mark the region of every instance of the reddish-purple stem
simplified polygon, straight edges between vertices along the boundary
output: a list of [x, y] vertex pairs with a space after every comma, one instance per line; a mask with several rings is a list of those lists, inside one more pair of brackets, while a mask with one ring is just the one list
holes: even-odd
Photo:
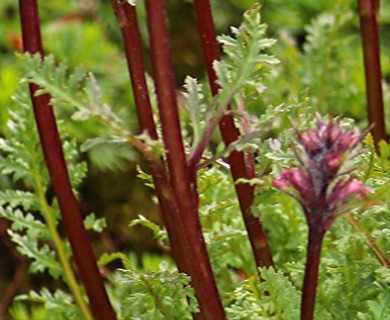
[[116, 0], [111, 0], [112, 6], [122, 33], [128, 66], [135, 98], [137, 115], [139, 120], [141, 130], [146, 132], [151, 138], [157, 140], [158, 138], [153, 116], [150, 99], [147, 86], [141, 41], [138, 26], [138, 22], [135, 7], [125, 2], [121, 4]]
[[364, 60], [366, 83], [366, 89], [367, 109], [369, 124], [372, 125], [371, 131], [378, 151], [378, 142], [381, 140], [387, 140], [385, 124], [384, 107], [382, 87], [382, 79], [380, 61], [380, 46], [377, 17], [379, 13], [379, 0], [358, 0], [358, 9], [360, 20], [360, 27], [361, 31]]
[[[157, 133], [153, 117], [151, 105], [147, 87], [140, 35], [135, 7], [126, 3], [120, 4], [115, 0], [111, 0], [112, 6], [122, 33], [123, 39], [125, 46], [126, 56], [134, 94], [137, 114], [141, 131], [146, 132], [153, 139], [158, 139]], [[170, 189], [167, 174], [161, 162], [157, 163], [149, 162], [157, 196], [159, 201], [160, 207], [169, 238], [174, 258], [177, 263], [180, 272], [184, 272], [189, 269], [182, 265], [187, 261], [184, 257], [184, 253], [182, 253], [178, 236], [177, 227], [174, 222], [173, 218], [177, 208], [170, 194]]]
[[188, 262], [184, 264], [188, 269], [203, 318], [208, 319], [225, 319], [225, 315], [215, 282], [203, 237], [196, 204], [197, 196], [194, 190], [195, 181], [187, 165], [182, 138], [177, 105], [173, 71], [169, 46], [169, 40], [164, 1], [160, 0], [146, 0], [146, 7], [151, 45], [153, 72], [156, 90], [164, 144], [166, 149], [167, 162], [169, 173], [169, 179], [174, 199], [177, 204], [178, 212], [175, 212], [175, 220], [180, 238], [182, 249], [186, 256]]
[[[254, 187], [248, 184], [240, 183], [235, 185], [242, 214], [248, 234], [257, 267], [274, 267], [274, 265], [266, 234], [263, 229], [261, 220], [251, 214], [251, 206], [253, 202], [254, 194]], [[213, 62], [220, 59], [220, 55], [216, 39], [216, 35], [211, 11], [210, 2], [207, 0], [196, 0], [194, 1], [204, 57], [207, 69], [211, 90], [213, 95], [217, 94], [220, 88], [217, 82], [217, 76], [213, 67]], [[251, 179], [256, 176], [253, 156], [246, 157], [244, 152], [233, 151], [228, 158], [231, 169], [232, 176], [235, 181], [241, 178]], [[220, 128], [223, 140], [226, 146], [227, 146], [239, 139], [239, 132], [234, 123], [234, 118], [230, 115], [226, 115], [220, 122]]]
[[[30, 84], [30, 89], [34, 112], [44, 156], [46, 162], [53, 187], [58, 201], [66, 234], [69, 240], [72, 249], [73, 255], [81, 280], [84, 285], [89, 299], [91, 308], [95, 318], [104, 320], [117, 318], [107, 296], [103, 283], [89, 239], [83, 223], [82, 216], [76, 199], [73, 193], [67, 170], [61, 143], [52, 106], [50, 106], [50, 96], [46, 94], [38, 96], [35, 95], [39, 87], [34, 84]], [[37, 4], [36, 0], [20, 0], [19, 3], [22, 31], [24, 50], [32, 54], [39, 53], [43, 58], [44, 52], [42, 47]]]
[[313, 223], [309, 225], [309, 237], [307, 249], [307, 253], [304, 279], [301, 306], [301, 320], [313, 320], [315, 307], [318, 278], [322, 244], [325, 232], [323, 227], [321, 223]]

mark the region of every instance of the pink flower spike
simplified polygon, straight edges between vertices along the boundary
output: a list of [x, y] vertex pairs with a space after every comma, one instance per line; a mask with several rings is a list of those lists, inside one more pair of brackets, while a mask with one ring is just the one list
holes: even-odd
[[356, 195], [362, 197], [368, 194], [372, 190], [354, 178], [339, 178], [352, 172], [355, 168], [342, 172], [342, 168], [350, 162], [358, 153], [353, 151], [364, 136], [356, 131], [342, 129], [340, 118], [330, 118], [326, 123], [318, 113], [315, 128], [301, 132], [297, 126], [293, 124], [295, 130], [303, 152], [299, 155], [292, 146], [293, 151], [302, 166], [288, 169], [282, 171], [279, 179], [273, 179], [273, 185], [296, 199], [302, 206], [309, 222], [315, 221], [327, 229], [338, 214], [340, 208], [347, 204], [349, 196]]
[[336, 185], [332, 191], [332, 193], [329, 198], [329, 201], [333, 203], [337, 202], [349, 196], [356, 194], [356, 195], [365, 196], [372, 191], [371, 190], [371, 189], [365, 185], [360, 181], [359, 181], [354, 178], [350, 178], [344, 182], [344, 181]]

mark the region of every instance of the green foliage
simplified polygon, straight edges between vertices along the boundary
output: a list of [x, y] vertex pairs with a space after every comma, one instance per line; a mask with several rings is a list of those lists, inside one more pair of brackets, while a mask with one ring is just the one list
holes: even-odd
[[[274, 46], [272, 52], [282, 61], [264, 81], [264, 83], [268, 89], [261, 98], [254, 101], [250, 106], [258, 113], [263, 112], [261, 107], [270, 103], [276, 104], [282, 103], [290, 96], [298, 96], [303, 89], [308, 88], [313, 106], [317, 110], [324, 114], [341, 115], [355, 118], [362, 128], [366, 123], [365, 115], [365, 89], [364, 70], [360, 35], [357, 29], [358, 19], [355, 8], [350, 0], [333, 2], [327, 10], [315, 15], [310, 16], [311, 22], [305, 26], [304, 40], [294, 38], [290, 32], [283, 30], [280, 34], [278, 43]], [[388, 109], [389, 104], [388, 97], [388, 86], [384, 85], [384, 92], [385, 102]], [[390, 121], [386, 112], [386, 122]]]
[[30, 263], [29, 271], [32, 273], [42, 272], [47, 269], [50, 275], [54, 278], [58, 278], [59, 276], [63, 276], [63, 271], [60, 265], [56, 259], [55, 254], [47, 245], [43, 245], [38, 247], [38, 242], [31, 239], [31, 231], [29, 236], [25, 235], [21, 235], [10, 230], [8, 232], [9, 236], [10, 234], [11, 239], [18, 247], [18, 252], [34, 260]]
[[168, 239], [166, 231], [161, 228], [160, 226], [155, 223], [154, 223], [145, 217], [139, 214], [138, 219], [133, 219], [129, 225], [130, 227], [139, 226], [143, 226], [151, 230], [153, 233], [155, 239], [162, 242], [168, 242]]
[[106, 222], [104, 218], [97, 219], [94, 213], [90, 214], [84, 219], [84, 224], [87, 230], [93, 230], [97, 232], [102, 232], [105, 227], [107, 226]]
[[[341, 5], [332, 12], [322, 14], [315, 18], [307, 28], [307, 41], [304, 46], [304, 57], [302, 66], [305, 71], [302, 76], [302, 85], [309, 87], [312, 92], [314, 106], [322, 113], [329, 112], [336, 114], [345, 113], [349, 116], [358, 116], [361, 109], [360, 101], [364, 101], [364, 82], [363, 77], [364, 73], [362, 63], [356, 59], [351, 59], [351, 46], [356, 46], [356, 37], [348, 36], [345, 31], [354, 14], [348, 7]], [[340, 61], [343, 65], [342, 70], [340, 67]], [[340, 34], [345, 36], [340, 38]], [[347, 110], [344, 106], [348, 106]]]
[[[328, 6], [329, 11], [317, 16], [307, 14], [327, 5], [324, 0], [314, 4], [304, 0], [298, 2], [307, 9], [299, 19], [313, 21], [306, 27], [307, 37], [302, 47], [290, 36], [301, 28], [288, 22], [278, 44], [265, 36], [267, 27], [261, 23], [258, 5], [247, 12], [240, 27], [231, 29], [232, 35], [219, 36], [225, 55], [223, 60], [214, 64], [222, 89], [213, 101], [199, 80], [189, 77], [185, 80], [185, 111], [181, 114], [188, 146], [195, 150], [208, 130], [224, 115], [227, 104], [232, 103], [236, 123], [247, 122], [249, 129], [243, 130], [241, 139], [227, 148], [219, 146], [205, 152], [197, 178], [200, 218], [213, 269], [229, 319], [298, 319], [300, 295], [303, 277], [307, 229], [303, 215], [296, 202], [272, 187], [271, 179], [297, 162], [292, 147], [297, 143], [291, 121], [303, 129], [312, 125], [315, 110], [332, 113], [342, 113], [361, 119], [364, 86], [362, 67], [355, 53], [358, 48], [356, 34], [349, 32], [354, 23], [349, 2]], [[72, 68], [86, 56], [91, 60], [70, 72], [65, 62], [57, 63], [54, 56], [49, 56], [42, 62], [38, 56], [18, 55], [26, 80], [42, 86], [39, 94], [50, 93], [57, 115], [67, 121], [61, 122], [64, 150], [73, 187], [76, 191], [86, 172], [86, 165], [79, 161], [78, 146], [72, 139], [82, 142], [81, 151], [87, 152], [92, 163], [102, 169], [121, 168], [127, 161], [137, 159], [128, 142], [134, 115], [105, 103], [108, 97], [115, 102], [124, 100], [119, 87], [124, 84], [123, 63], [114, 68], [120, 75], [110, 83], [103, 79], [102, 90], [93, 75], [85, 71], [86, 66], [104, 79], [104, 73], [114, 73], [95, 47], [101, 30], [88, 22], [80, 32], [76, 23], [68, 29], [61, 27], [61, 37], [50, 40], [49, 45], [61, 60], [67, 58]], [[381, 157], [375, 154], [372, 138], [367, 136], [362, 154], [356, 158], [356, 175], [372, 188], [372, 205], [358, 210], [351, 208], [351, 214], [359, 221], [364, 231], [354, 229], [346, 218], [338, 219], [327, 234], [323, 250], [318, 292], [317, 319], [382, 319], [390, 313], [388, 287], [390, 282], [388, 269], [382, 266], [366, 240], [370, 235], [386, 256], [390, 256], [388, 241], [390, 234], [390, 146], [381, 141]], [[7, 115], [1, 114], [1, 121], [9, 119], [0, 142], [0, 172], [22, 188], [0, 191], [0, 216], [12, 222], [9, 234], [21, 253], [30, 258], [30, 273], [45, 272], [69, 285], [59, 255], [61, 249], [69, 260], [71, 256], [68, 242], [54, 242], [60, 226], [60, 216], [56, 201], [49, 206], [44, 196], [49, 184], [27, 92], [20, 90], [15, 93], [15, 102]], [[142, 259], [143, 267], [136, 268], [136, 256], [128, 257], [123, 251], [101, 255], [98, 265], [106, 271], [111, 282], [107, 289], [120, 317], [126, 319], [189, 319], [198, 306], [188, 277], [167, 266], [168, 256], [147, 256]], [[257, 276], [252, 255], [241, 215], [228, 165], [222, 159], [235, 149], [256, 152], [257, 179], [238, 182], [256, 184], [257, 190], [252, 213], [262, 218], [278, 271], [261, 269], [262, 283]], [[60, 319], [79, 319], [80, 311], [69, 293], [45, 289], [20, 296], [10, 312], [15, 319], [45, 319], [54, 314]], [[168, 245], [167, 235], [163, 227], [140, 215], [130, 223], [130, 227], [141, 225], [152, 230], [156, 239]], [[85, 219], [86, 228], [100, 232], [107, 224], [92, 214]], [[164, 146], [141, 134], [137, 138], [148, 144], [154, 154], [161, 155]], [[114, 48], [105, 42], [101, 47], [104, 56], [114, 58]], [[148, 185], [153, 187], [152, 178], [140, 169], [139, 177]], [[292, 16], [297, 16], [297, 2], [289, 1], [288, 8], [293, 10]], [[111, 266], [120, 262], [125, 268], [111, 272]], [[271, 46], [282, 63], [267, 53]], [[259, 117], [250, 115], [244, 110], [246, 106]], [[234, 2], [238, 6], [248, 2], [243, 0]], [[83, 47], [79, 53], [71, 44]], [[15, 81], [10, 77], [9, 91]], [[352, 122], [346, 120], [342, 123], [348, 126]], [[265, 1], [274, 5], [277, 1]], [[54, 5], [46, 5], [46, 11]]]
[[141, 318], [152, 319], [192, 319], [191, 313], [198, 310], [193, 288], [189, 284], [190, 279], [188, 276], [169, 269], [166, 263], [161, 263], [158, 271], [146, 271], [138, 272], [129, 266], [125, 269], [121, 270], [115, 275], [114, 280], [120, 301], [120, 308], [119, 315], [125, 319], [137, 319]]
[[[79, 139], [83, 139], [83, 150], [88, 152], [91, 148], [90, 157], [94, 164], [101, 169], [113, 169], [113, 167], [122, 167], [127, 161], [136, 159], [134, 151], [129, 146], [126, 142], [126, 137], [129, 133], [123, 120], [115, 113], [109, 105], [102, 100], [102, 96], [101, 89], [92, 73], [87, 73], [81, 68], [77, 68], [73, 73], [69, 74], [67, 63], [62, 62], [57, 65], [54, 56], [50, 55], [45, 58], [43, 63], [38, 55], [32, 56], [28, 54], [18, 56], [25, 74], [26, 79], [39, 85], [42, 89], [37, 94], [51, 93], [51, 103], [54, 107], [58, 107], [75, 121], [84, 123], [84, 130], [80, 131], [74, 122], [66, 122], [67, 129]], [[100, 137], [90, 138], [90, 132]]]
[[260, 82], [265, 70], [271, 66], [277, 64], [278, 60], [263, 51], [272, 46], [276, 40], [265, 38], [266, 25], [260, 23], [260, 6], [256, 5], [245, 13], [243, 22], [239, 28], [232, 28], [232, 32], [235, 37], [224, 35], [218, 37], [218, 41], [222, 44], [224, 53], [226, 54], [222, 62], [214, 61], [214, 68], [218, 77], [218, 82], [223, 89], [219, 94], [221, 102], [244, 87], [252, 89], [257, 93], [261, 93], [265, 88]]
[[[183, 116], [183, 120], [189, 122], [191, 129], [189, 143], [195, 151], [199, 147], [204, 137], [211, 134], [222, 117], [231, 111], [227, 110], [227, 106], [231, 104], [235, 107], [233, 114], [239, 118], [247, 120], [250, 118], [244, 110], [245, 99], [249, 99], [252, 95], [261, 93], [264, 89], [262, 82], [263, 76], [279, 61], [265, 51], [274, 44], [275, 40], [266, 38], [266, 25], [261, 23], [259, 11], [261, 7], [257, 5], [245, 13], [243, 22], [238, 28], [232, 27], [232, 35], [223, 35], [217, 38], [225, 54], [221, 61], [214, 61], [213, 67], [218, 77], [217, 83], [222, 87], [212, 100], [195, 78], [186, 77], [184, 88], [187, 91], [183, 94], [187, 102], [183, 105], [188, 112], [188, 120]], [[214, 158], [225, 157], [235, 149], [244, 148], [243, 146], [266, 130], [260, 130], [262, 123], [251, 123], [253, 127], [248, 132], [244, 132], [240, 140], [219, 152]], [[188, 136], [188, 132], [184, 132], [184, 137]]]
[[216, 165], [209, 168], [205, 168], [200, 171], [198, 177], [198, 190], [200, 198], [200, 202], [199, 209], [203, 232], [208, 248], [213, 268], [218, 280], [220, 278], [221, 295], [224, 296], [234, 288], [235, 284], [238, 280], [237, 270], [242, 269], [245, 274], [252, 274], [254, 271], [253, 259], [242, 218], [239, 209], [238, 202], [235, 197], [235, 192], [233, 182], [230, 174]]
[[45, 58], [43, 62], [38, 54], [33, 56], [27, 53], [19, 56], [26, 78], [40, 86], [42, 88], [36, 93], [39, 95], [47, 93], [51, 94], [51, 104], [55, 106], [62, 106], [76, 108], [76, 112], [72, 115], [73, 120], [78, 121], [84, 121], [92, 117], [98, 117], [101, 121], [114, 130], [123, 130], [123, 124], [121, 120], [112, 110], [110, 106], [101, 101], [101, 91], [93, 75], [89, 74], [89, 81], [85, 81], [87, 77], [86, 72], [82, 69], [76, 69], [74, 73], [68, 76], [68, 68], [66, 63], [62, 62], [57, 65], [52, 55]]
[[185, 93], [185, 97], [187, 100], [185, 107], [190, 117], [190, 123], [192, 127], [192, 143], [196, 146], [200, 142], [205, 125], [209, 122], [210, 111], [207, 107], [205, 101], [205, 95], [203, 92], [203, 88], [202, 84], [198, 84], [197, 79], [190, 77], [186, 77], [184, 87], [186, 91]]
[[107, 254], [109, 253], [105, 253], [99, 258], [98, 262], [98, 266], [101, 267], [103, 267], [112, 262], [119, 259], [120, 260], [124, 263], [127, 261], [127, 258], [123, 253], [119, 252], [114, 252], [114, 253]]
[[[34, 184], [34, 174], [39, 175], [43, 181], [47, 181], [47, 173], [42, 169], [43, 165], [43, 158], [39, 148], [38, 137], [32, 113], [30, 109], [29, 98], [26, 90], [19, 90], [15, 95], [15, 101], [14, 106], [19, 108], [10, 112], [10, 120], [8, 121], [5, 133], [8, 140], [1, 138], [0, 143], [1, 150], [8, 154], [6, 157], [0, 155], [0, 167], [3, 174], [11, 176], [13, 181], [16, 182], [22, 179], [29, 185]], [[36, 169], [36, 172], [31, 171]]]
[[[15, 107], [10, 116], [7, 126], [7, 139], [2, 139], [1, 145], [1, 149], [5, 152], [5, 156], [0, 156], [0, 169], [2, 174], [11, 175], [14, 182], [22, 180], [28, 187], [33, 189], [35, 192], [28, 191], [8, 190], [0, 191], [0, 216], [11, 220], [13, 229], [8, 231], [12, 239], [18, 246], [18, 250], [33, 260], [30, 269], [31, 272], [42, 272], [47, 268], [52, 276], [57, 277], [62, 274], [61, 270], [55, 258], [55, 253], [46, 245], [40, 245], [40, 240], [48, 240], [50, 233], [46, 225], [28, 211], [35, 210], [39, 210], [46, 204], [42, 202], [42, 191], [48, 186], [48, 178], [38, 140], [38, 135], [36, 130], [31, 108], [27, 101], [28, 97], [24, 91], [20, 90], [16, 95], [15, 102]], [[14, 231], [21, 231], [26, 233], [24, 236]], [[20, 207], [27, 211], [27, 214], [20, 210]]]
[[[16, 301], [25, 301], [37, 303], [43, 305], [45, 310], [40, 313], [40, 319], [50, 319], [55, 315], [56, 319], [62, 320], [73, 319], [81, 319], [81, 315], [78, 309], [74, 305], [73, 299], [66, 293], [60, 290], [56, 290], [53, 294], [47, 288], [42, 288], [39, 293], [33, 291], [26, 295], [19, 295], [16, 299]], [[25, 310], [14, 307], [12, 313], [15, 319], [23, 319]]]
[[365, 308], [366, 312], [359, 312], [357, 316], [357, 319], [366, 320], [378, 320], [383, 319], [389, 314], [390, 310], [389, 311], [390, 295], [388, 294], [380, 294], [378, 297], [378, 301], [369, 300], [364, 303]]
[[254, 276], [242, 282], [238, 288], [234, 292], [231, 296], [231, 304], [227, 307], [227, 311], [229, 319], [246, 319], [254, 320], [277, 319], [294, 320], [299, 318], [299, 304], [296, 302], [299, 301], [299, 293], [281, 271], [276, 272], [272, 269], [263, 269], [259, 271], [264, 281], [260, 283], [258, 276]]
[[[60, 278], [70, 287], [73, 294], [78, 290], [74, 275], [68, 260], [71, 255], [68, 244], [62, 241], [57, 230], [60, 220], [60, 215], [55, 201], [51, 207], [45, 197], [46, 190], [49, 186], [49, 178], [44, 162], [32, 109], [29, 103], [26, 91], [21, 88], [15, 94], [14, 104], [6, 128], [6, 138], [2, 139], [0, 145], [2, 152], [0, 156], [0, 169], [3, 174], [11, 176], [13, 181], [24, 187], [24, 190], [14, 190], [10, 189], [0, 191], [0, 217], [10, 220], [12, 224], [8, 232], [10, 238], [16, 245], [18, 251], [30, 259], [29, 272], [34, 273], [41, 273], [47, 271], [50, 276], [56, 279]], [[23, 297], [24, 300], [31, 300], [35, 302], [45, 303], [46, 308], [58, 311], [59, 317], [66, 318], [79, 312], [76, 307], [69, 305], [70, 299], [65, 293], [57, 292], [53, 295], [45, 287], [40, 294], [33, 292], [27, 297]], [[68, 165], [70, 179], [73, 186], [76, 189], [87, 171], [85, 164], [79, 162], [76, 144], [71, 139], [66, 139], [63, 145]], [[99, 222], [91, 215], [87, 222], [93, 226], [99, 226]]]

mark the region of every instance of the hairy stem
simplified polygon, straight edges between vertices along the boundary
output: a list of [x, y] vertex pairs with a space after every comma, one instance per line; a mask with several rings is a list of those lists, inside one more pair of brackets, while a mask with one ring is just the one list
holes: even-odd
[[380, 46], [378, 24], [377, 18], [379, 13], [379, 0], [358, 0], [358, 9], [360, 21], [360, 25], [364, 58], [365, 73], [366, 81], [366, 89], [367, 109], [369, 124], [372, 125], [371, 131], [378, 151], [378, 144], [380, 140], [387, 140], [385, 121], [383, 96], [382, 87], [382, 79], [380, 61]]
[[[257, 267], [269, 267], [274, 265], [266, 234], [263, 229], [261, 220], [251, 214], [251, 206], [253, 202], [254, 194], [254, 187], [244, 183], [240, 183], [235, 185], [242, 214], [248, 234]], [[213, 62], [220, 59], [220, 57], [209, 0], [195, 0], [194, 2], [203, 51], [205, 61], [212, 93], [215, 96], [220, 88], [216, 81], [217, 76], [213, 68]], [[254, 169], [253, 157], [245, 157], [245, 152], [233, 151], [228, 158], [233, 179], [237, 180], [241, 178], [250, 179], [256, 176]], [[231, 115], [225, 115], [220, 122], [220, 128], [223, 140], [226, 146], [227, 146], [239, 139], [239, 134]]]
[[[114, 311], [110, 303], [102, 281], [93, 251], [84, 226], [81, 213], [76, 199], [71, 186], [56, 122], [53, 109], [50, 105], [50, 95], [45, 95], [35, 96], [40, 87], [34, 84], [30, 84], [30, 89], [34, 112], [45, 160], [53, 186], [59, 205], [66, 234], [69, 240], [75, 261], [81, 280], [85, 287], [95, 319], [116, 319]], [[24, 50], [32, 54], [38, 53], [43, 57], [44, 53], [42, 47], [37, 4], [36, 0], [20, 0], [19, 3], [22, 31]]]
[[184, 262], [184, 267], [188, 268], [187, 273], [191, 276], [192, 282], [203, 319], [226, 319], [216, 286], [204, 240], [198, 215], [197, 200], [197, 195], [194, 189], [195, 178], [190, 172], [185, 155], [178, 114], [178, 110], [174, 85], [174, 81], [169, 44], [168, 30], [166, 19], [164, 2], [160, 0], [146, 0], [146, 7], [151, 45], [153, 72], [155, 83], [164, 144], [165, 145], [170, 184], [174, 200], [177, 205], [178, 212], [175, 212], [175, 219], [182, 249], [188, 262]]
[[313, 320], [315, 307], [316, 295], [318, 279], [321, 251], [324, 236], [325, 232], [324, 232], [321, 224], [318, 228], [318, 224], [313, 223], [309, 225], [309, 239], [307, 249], [307, 253], [305, 271], [303, 286], [302, 298], [301, 305], [301, 320]]

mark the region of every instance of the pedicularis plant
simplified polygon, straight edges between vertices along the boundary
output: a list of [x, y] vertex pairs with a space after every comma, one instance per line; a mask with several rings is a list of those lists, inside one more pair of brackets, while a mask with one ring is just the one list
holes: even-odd
[[[111, 0], [112, 12], [121, 30], [139, 130], [131, 130], [132, 112], [115, 111], [110, 105], [94, 74], [81, 68], [70, 70], [65, 62], [44, 54], [36, 0], [19, 0], [19, 9], [25, 54], [17, 54], [22, 70], [22, 81], [14, 96], [1, 143], [0, 167], [12, 187], [0, 192], [0, 216], [13, 222], [7, 232], [19, 251], [30, 259], [29, 273], [45, 272], [61, 283], [53, 290], [47, 287], [16, 296], [8, 314], [17, 319], [68, 319], [299, 319], [384, 319], [390, 312], [389, 274], [390, 168], [390, 148], [387, 143], [379, 58], [377, 1], [357, 1], [362, 33], [370, 133], [363, 129], [361, 134], [352, 119], [320, 115], [331, 101], [335, 105], [324, 111], [348, 109], [349, 105], [338, 105], [336, 92], [354, 102], [364, 90], [333, 68], [331, 59], [346, 60], [343, 40], [335, 45], [328, 38], [342, 31], [351, 11], [347, 0], [314, 21], [308, 29], [308, 40], [301, 53], [283, 35], [276, 59], [271, 53], [275, 40], [266, 37], [266, 25], [261, 23], [259, 4], [246, 11], [241, 26], [231, 28], [231, 34], [216, 37], [209, 0], [193, 0], [210, 89], [191, 76], [186, 78], [179, 105], [171, 58], [164, 0], [146, 0], [142, 5], [127, 1]], [[129, 150], [137, 150], [147, 161], [147, 170], [139, 169], [139, 177], [154, 190], [163, 222], [162, 227], [142, 216], [130, 222], [129, 231], [140, 225], [151, 229], [170, 254], [158, 257], [146, 256], [141, 269], [128, 252], [105, 253], [96, 259], [87, 230], [102, 231], [106, 225], [104, 217], [97, 219], [93, 213], [83, 218], [78, 201], [78, 190], [88, 168], [80, 159], [80, 152], [91, 154], [94, 149], [105, 144], [118, 158]], [[146, 75], [141, 34], [137, 17], [138, 12], [145, 13], [150, 43], [152, 78]], [[97, 135], [81, 141], [75, 123], [81, 123]], [[284, 65], [284, 52], [289, 60], [297, 72]], [[121, 268], [108, 267], [116, 259]], [[56, 197], [47, 197], [51, 187]], [[289, 83], [287, 95], [282, 83]], [[304, 88], [313, 89], [310, 96]], [[220, 57], [219, 44], [224, 52]], [[220, 137], [215, 134], [219, 125]], [[101, 154], [103, 160], [111, 156]]]

